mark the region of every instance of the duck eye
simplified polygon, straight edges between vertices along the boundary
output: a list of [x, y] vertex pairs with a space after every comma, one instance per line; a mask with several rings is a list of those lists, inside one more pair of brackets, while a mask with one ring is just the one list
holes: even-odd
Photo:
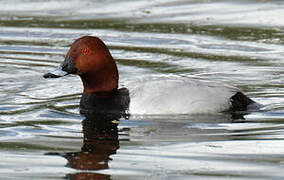
[[87, 48], [83, 48], [85, 49], [81, 49], [81, 54], [86, 55], [89, 53], [89, 49]]

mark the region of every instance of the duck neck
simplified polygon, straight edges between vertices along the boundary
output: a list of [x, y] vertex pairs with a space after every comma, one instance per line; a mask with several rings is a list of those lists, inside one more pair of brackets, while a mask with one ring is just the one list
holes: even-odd
[[118, 73], [116, 68], [113, 69], [115, 70], [109, 71], [105, 69], [104, 70], [103, 72], [97, 72], [84, 74], [80, 75], [81, 79], [83, 83], [84, 89], [83, 93], [86, 94], [92, 94], [98, 96], [107, 96], [112, 95], [117, 91], [118, 85]]

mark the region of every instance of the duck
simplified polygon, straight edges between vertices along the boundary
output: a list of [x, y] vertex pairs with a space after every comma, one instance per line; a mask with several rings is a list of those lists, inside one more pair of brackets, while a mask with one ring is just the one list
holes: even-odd
[[197, 78], [168, 76], [150, 78], [146, 80], [144, 79], [129, 83], [126, 87], [119, 88], [119, 72], [115, 61], [105, 43], [99, 38], [95, 36], [84, 36], [75, 40], [67, 53], [63, 62], [54, 70], [43, 75], [44, 78], [57, 78], [65, 76], [69, 74], [75, 74], [80, 77], [84, 88], [80, 101], [80, 114], [120, 114], [124, 116], [131, 114], [149, 115], [152, 114], [207, 114], [224, 112], [229, 111], [245, 111], [250, 107], [255, 106], [256, 102], [244, 94], [239, 88], [219, 82], [209, 81]]

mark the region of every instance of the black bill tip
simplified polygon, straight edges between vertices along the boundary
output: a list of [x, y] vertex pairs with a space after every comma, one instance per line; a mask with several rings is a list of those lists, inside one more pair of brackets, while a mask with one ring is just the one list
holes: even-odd
[[56, 75], [52, 73], [47, 73], [42, 76], [45, 78], [57, 78], [62, 77], [57, 75]]
[[45, 74], [42, 76], [45, 78], [57, 78], [62, 77], [66, 75], [67, 75], [69, 74], [65, 71], [63, 71], [61, 66], [59, 67], [53, 71]]

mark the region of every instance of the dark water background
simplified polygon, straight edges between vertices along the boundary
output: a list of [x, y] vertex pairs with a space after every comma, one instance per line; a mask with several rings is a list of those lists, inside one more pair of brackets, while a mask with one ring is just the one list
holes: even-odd
[[[229, 1], [219, 0], [163, 1], [131, 0], [117, 1], [110, 0], [104, 1], [57, 1], [12, 0], [0, 2], [0, 173], [0, 179], [160, 179], [284, 179], [284, 173], [284, 75], [284, 1], [274, 0], [249, 0]], [[136, 116], [120, 121], [118, 126], [105, 124], [98, 125], [84, 119], [78, 112], [78, 106], [82, 89], [80, 80], [76, 75], [54, 80], [43, 79], [41, 75], [59, 65], [73, 40], [84, 35], [97, 35], [106, 42], [118, 64], [121, 85], [137, 78], [154, 75], [166, 75], [195, 76], [230, 83], [242, 89], [249, 96], [265, 106], [259, 111], [247, 114], [242, 117], [233, 117], [229, 114], [203, 115]], [[112, 126], [108, 132], [96, 127]]]

